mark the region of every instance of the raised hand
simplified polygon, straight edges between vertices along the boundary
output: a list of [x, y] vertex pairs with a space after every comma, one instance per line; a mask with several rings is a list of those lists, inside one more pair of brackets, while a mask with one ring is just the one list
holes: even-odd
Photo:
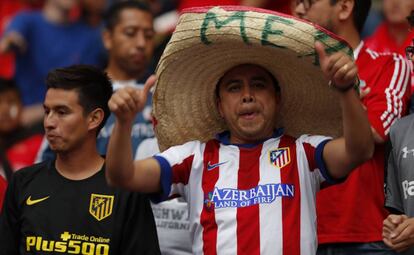
[[315, 42], [315, 49], [319, 56], [321, 68], [326, 77], [330, 82], [331, 86], [336, 88], [340, 91], [345, 91], [353, 87], [356, 80], [358, 71], [357, 67], [355, 63], [351, 57], [342, 52], [337, 52], [329, 56], [325, 51], [324, 45], [320, 42]]
[[0, 53], [4, 53], [8, 51], [14, 47], [19, 53], [24, 53], [27, 49], [27, 45], [25, 40], [22, 35], [17, 32], [13, 31], [12, 31], [3, 36], [3, 37], [0, 41]]
[[146, 81], [143, 89], [138, 89], [130, 87], [123, 88], [118, 90], [114, 93], [109, 101], [108, 105], [110, 109], [115, 115], [118, 121], [124, 124], [132, 124], [135, 118], [136, 114], [140, 112], [144, 109], [150, 89], [153, 87], [156, 81], [156, 76], [152, 75]]

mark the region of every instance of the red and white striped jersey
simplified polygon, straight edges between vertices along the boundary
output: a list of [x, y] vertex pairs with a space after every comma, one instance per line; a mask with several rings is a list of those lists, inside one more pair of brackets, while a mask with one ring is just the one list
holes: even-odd
[[232, 145], [226, 142], [223, 133], [218, 140], [211, 140], [205, 144], [195, 141], [171, 148], [155, 157], [161, 165], [161, 183], [165, 198], [178, 195], [183, 196], [189, 204], [190, 226], [193, 243], [193, 254], [282, 254], [286, 255], [315, 254], [317, 246], [315, 197], [321, 182], [326, 180], [331, 181], [322, 158], [323, 149], [329, 138], [321, 136], [302, 136], [298, 139], [279, 134], [261, 143], [254, 145]]

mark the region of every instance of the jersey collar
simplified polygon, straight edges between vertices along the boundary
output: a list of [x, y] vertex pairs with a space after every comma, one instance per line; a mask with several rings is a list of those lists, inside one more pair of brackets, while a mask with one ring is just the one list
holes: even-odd
[[282, 136], [284, 132], [284, 129], [282, 128], [277, 128], [279, 129], [275, 129], [271, 137], [265, 139], [256, 143], [250, 144], [232, 144], [230, 141], [230, 133], [229, 131], [225, 131], [216, 135], [216, 139], [222, 144], [227, 145], [234, 145], [243, 148], [252, 148], [258, 145], [263, 143], [265, 141], [272, 138], [278, 138]]

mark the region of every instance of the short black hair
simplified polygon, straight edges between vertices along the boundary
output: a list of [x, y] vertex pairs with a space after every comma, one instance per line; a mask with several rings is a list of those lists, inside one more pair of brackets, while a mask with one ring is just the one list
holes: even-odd
[[89, 65], [74, 65], [64, 68], [57, 68], [48, 73], [46, 81], [47, 90], [53, 88], [53, 89], [74, 90], [78, 92], [79, 103], [82, 107], [85, 115], [100, 107], [104, 112], [104, 118], [97, 130], [97, 134], [104, 125], [110, 114], [108, 103], [113, 91], [112, 84], [107, 74], [96, 67]]
[[16, 92], [19, 96], [20, 98], [20, 93], [18, 88], [14, 80], [10, 79], [8, 79], [0, 78], [0, 94], [5, 92], [8, 91], [12, 91]]
[[119, 21], [119, 17], [121, 12], [126, 9], [136, 9], [142, 11], [147, 12], [153, 15], [149, 5], [146, 4], [142, 2], [132, 1], [127, 1], [123, 2], [118, 2], [110, 6], [104, 16], [106, 30], [113, 30], [113, 28], [117, 25]]
[[414, 27], [414, 10], [412, 10], [411, 13], [407, 18], [408, 21], [411, 27]]
[[[370, 0], [354, 0], [354, 7], [352, 12], [353, 18], [354, 23], [359, 33], [361, 33], [363, 29], [364, 25], [369, 13], [371, 7], [372, 1]], [[331, 5], [335, 5], [339, 0], [330, 0]]]

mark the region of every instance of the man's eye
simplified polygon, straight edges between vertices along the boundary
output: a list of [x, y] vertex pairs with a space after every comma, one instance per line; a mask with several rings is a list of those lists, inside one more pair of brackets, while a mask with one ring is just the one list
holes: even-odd
[[154, 32], [150, 31], [152, 32], [145, 32], [144, 35], [147, 40], [152, 40], [154, 37]]
[[235, 92], [239, 90], [240, 88], [241, 87], [237, 85], [234, 85], [230, 86], [226, 89], [231, 92]]
[[135, 29], [128, 29], [124, 31], [124, 34], [130, 37], [136, 36], [135, 35]]
[[257, 88], [262, 88], [266, 87], [266, 84], [262, 82], [257, 82], [253, 83], [253, 86]]
[[255, 82], [252, 83], [253, 88], [261, 89], [266, 88], [267, 84], [266, 86], [266, 83], [259, 81]]

